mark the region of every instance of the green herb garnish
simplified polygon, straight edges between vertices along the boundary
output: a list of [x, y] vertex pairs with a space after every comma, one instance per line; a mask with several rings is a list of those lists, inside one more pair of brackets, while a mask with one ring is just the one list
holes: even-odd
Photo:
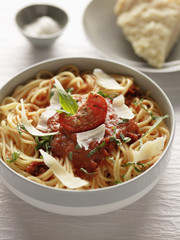
[[10, 163], [14, 162], [19, 158], [20, 154], [20, 152], [13, 152], [11, 155], [11, 160], [8, 156], [7, 158], [7, 162]]
[[[121, 167], [132, 166], [133, 166], [136, 171], [140, 173], [141, 172], [145, 170], [145, 168], [144, 164], [139, 162], [137, 163], [131, 162], [129, 162], [123, 165], [121, 165]], [[143, 170], [142, 168], [142, 171], [137, 168], [136, 165], [138, 166], [142, 166]]]
[[102, 142], [102, 143], [95, 148], [89, 152], [87, 156], [90, 157], [97, 152], [97, 151], [105, 146], [105, 141]]
[[113, 99], [111, 96], [105, 93], [101, 90], [97, 92], [98, 94], [104, 97], [106, 97], [112, 99]]
[[20, 135], [22, 134], [22, 130], [27, 131], [25, 127], [24, 128], [24, 124], [20, 124], [18, 123], [16, 127]]
[[54, 95], [55, 91], [55, 86], [53, 86], [50, 92], [49, 97], [50, 98]]
[[118, 125], [129, 121], [129, 119], [127, 119], [123, 118], [125, 119], [120, 119], [120, 122], [119, 120]]
[[145, 167], [143, 163], [139, 162], [136, 164], [142, 166], [142, 171], [145, 171]]
[[143, 171], [139, 170], [136, 166], [133, 166], [136, 171], [140, 173]]
[[107, 160], [105, 159], [110, 160], [114, 163], [115, 163], [115, 159], [112, 157], [107, 157], [103, 159], [105, 160]]
[[113, 135], [111, 136], [109, 140], [111, 141], [109, 142], [114, 142], [118, 145], [121, 145], [121, 141], [120, 140], [116, 138], [116, 128], [114, 127]]
[[123, 133], [121, 131], [120, 136], [121, 138], [124, 143], [127, 143], [131, 141], [131, 138], [129, 137], [125, 137]]
[[34, 137], [37, 144], [35, 148], [37, 150], [38, 150], [43, 147], [45, 148], [46, 152], [49, 152], [50, 148], [50, 144], [54, 135], [51, 135], [47, 136], [42, 136], [40, 137], [36, 136]]
[[144, 99], [145, 98], [141, 98], [140, 100], [136, 102], [137, 101], [133, 100], [133, 104], [136, 105], [140, 104], [139, 103], [143, 104], [142, 103]]
[[80, 144], [79, 146], [78, 142], [75, 148], [76, 149], [81, 149]]
[[153, 120], [155, 120], [159, 117], [154, 115], [153, 116], [152, 112], [147, 110], [143, 105], [142, 103], [141, 106], [146, 112], [148, 112], [152, 119]]
[[60, 89], [58, 90], [59, 92], [59, 99], [62, 109], [63, 110], [58, 110], [56, 111], [60, 113], [64, 112], [70, 116], [71, 115], [72, 115], [76, 114], [78, 107], [78, 106], [77, 102], [71, 97], [72, 96], [65, 91]]
[[140, 148], [142, 144], [142, 138], [143, 138], [149, 133], [155, 129], [163, 120], [169, 117], [169, 115], [163, 115], [165, 116], [160, 116], [156, 118], [156, 123], [155, 121], [154, 125], [152, 125], [150, 129], [141, 136], [138, 140], [140, 143]]
[[73, 155], [72, 151], [70, 151], [68, 156], [70, 161], [72, 161], [72, 155]]
[[119, 184], [123, 182], [120, 180], [118, 180], [113, 183], [115, 184]]
[[159, 117], [154, 115], [153, 114], [150, 110], [149, 112], [148, 110], [144, 105], [143, 107], [143, 102], [144, 98], [141, 99], [137, 102], [133, 102], [135, 106], [136, 105], [140, 104], [141, 108], [145, 110], [147, 112], [148, 112], [152, 119], [153, 120], [155, 120]]
[[82, 171], [87, 174], [90, 175], [96, 174], [98, 172], [93, 172], [91, 173], [87, 172], [87, 170], [83, 168], [80, 168], [80, 171]]
[[72, 93], [74, 90], [74, 88], [67, 88], [66, 91], [67, 93], [72, 94]]

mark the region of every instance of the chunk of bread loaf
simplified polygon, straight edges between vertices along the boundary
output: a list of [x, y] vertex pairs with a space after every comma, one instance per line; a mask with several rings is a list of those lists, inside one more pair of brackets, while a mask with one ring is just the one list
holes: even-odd
[[172, 48], [178, 39], [180, 34], [180, 0], [117, 0], [114, 10], [116, 15], [118, 16], [117, 21], [118, 26], [120, 26], [126, 38], [131, 44], [136, 54], [140, 57], [144, 59], [152, 66], [157, 68], [161, 68]]

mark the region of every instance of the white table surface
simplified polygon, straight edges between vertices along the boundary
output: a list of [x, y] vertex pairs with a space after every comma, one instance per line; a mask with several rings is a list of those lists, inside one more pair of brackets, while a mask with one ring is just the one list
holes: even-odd
[[[133, 204], [123, 209], [107, 214], [97, 216], [85, 217], [70, 217], [50, 213], [34, 208], [18, 198], [12, 193], [0, 182], [0, 240], [6, 240], [15, 239], [19, 240], [40, 239], [56, 239], [60, 240], [69, 239], [88, 239], [100, 239], [107, 240], [123, 239], [127, 240], [132, 239], [149, 239], [156, 240], [161, 239], [165, 240], [176, 239], [180, 239], [180, 72], [158, 75], [156, 74], [150, 75], [164, 90], [173, 104], [176, 115], [176, 132], [172, 154], [167, 170], [163, 174], [161, 179], [154, 189], [141, 199]], [[14, 18], [16, 11], [23, 6], [33, 3], [42, 3], [38, 0], [34, 1], [30, 0], [25, 1], [21, 0], [16, 1], [10, 0], [0, 1], [0, 87], [18, 72], [31, 65], [42, 60], [56, 57], [75, 56], [103, 57], [89, 42], [84, 32], [82, 22], [82, 18], [84, 10], [90, 0], [43, 0], [42, 2], [54, 4], [66, 10], [69, 16], [69, 22], [67, 27], [63, 34], [50, 49], [35, 49], [31, 45], [19, 32], [15, 25]]]

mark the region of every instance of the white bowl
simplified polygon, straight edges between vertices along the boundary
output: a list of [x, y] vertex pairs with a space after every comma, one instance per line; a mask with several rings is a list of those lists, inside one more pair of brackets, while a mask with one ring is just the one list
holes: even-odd
[[33, 77], [41, 70], [47, 69], [52, 71], [56, 71], [62, 66], [68, 64], [73, 64], [80, 68], [80, 70], [88, 70], [96, 68], [100, 68], [107, 72], [123, 74], [132, 76], [135, 80], [135, 83], [141, 87], [143, 91], [150, 90], [152, 98], [154, 98], [159, 105], [164, 115], [168, 113], [170, 117], [165, 121], [170, 131], [170, 140], [164, 152], [158, 161], [153, 166], [137, 177], [133, 179], [123, 183], [109, 187], [100, 189], [82, 191], [76, 190], [78, 191], [57, 189], [41, 185], [26, 179], [18, 174], [5, 164], [1, 158], [0, 161], [0, 174], [5, 185], [16, 195], [33, 206], [50, 212], [67, 215], [81, 216], [102, 214], [122, 208], [134, 202], [139, 199], [152, 189], [158, 182], [170, 159], [170, 154], [172, 147], [172, 143], [174, 135], [175, 124], [175, 120], [173, 108], [168, 98], [159, 86], [152, 80], [145, 75], [136, 70], [125, 65], [106, 60], [87, 58], [76, 58], [62, 58], [45, 61], [28, 68], [17, 75], [8, 82], [0, 91], [0, 101], [6, 96], [12, 93], [12, 92], [18, 85], [26, 83], [27, 80]]

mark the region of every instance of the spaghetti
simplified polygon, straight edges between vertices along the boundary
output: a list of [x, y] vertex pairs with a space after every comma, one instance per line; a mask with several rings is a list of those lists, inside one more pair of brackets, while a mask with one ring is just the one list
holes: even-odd
[[[58, 188], [69, 188], [51, 167], [47, 166], [43, 152], [47, 153], [56, 160], [58, 164], [62, 166], [64, 171], [77, 178], [85, 180], [88, 183], [72, 189], [89, 189], [102, 188], [127, 181], [139, 175], [145, 171], [157, 161], [166, 147], [169, 139], [169, 131], [163, 120], [168, 116], [163, 116], [159, 107], [147, 94], [143, 94], [138, 86], [135, 85], [131, 77], [112, 74], [108, 75], [101, 71], [87, 72], [80, 72], [76, 66], [69, 65], [61, 68], [56, 75], [48, 71], [42, 71], [38, 73], [36, 79], [33, 79], [23, 86], [18, 86], [11, 96], [4, 98], [0, 107], [0, 156], [6, 164], [18, 173], [28, 179], [47, 186]], [[49, 107], [51, 98], [55, 93], [57, 82], [61, 83], [64, 90], [57, 90], [62, 107], [63, 105], [62, 95], [71, 100], [76, 106], [74, 112], [70, 113], [62, 108], [56, 109], [54, 114], [45, 120], [46, 131], [50, 134], [44, 137], [35, 136], [28, 131], [25, 127], [22, 118], [23, 101], [25, 112], [30, 125], [37, 128], [43, 113]], [[83, 141], [81, 137], [87, 134], [95, 134], [90, 142], [90, 138]], [[112, 84], [112, 80], [116, 83], [113, 90]], [[155, 149], [150, 154], [148, 148]], [[111, 81], [111, 87], [108, 87], [108, 81]], [[105, 129], [103, 134], [101, 129]], [[121, 106], [118, 104], [121, 100]], [[73, 105], [71, 101], [70, 108]]]

